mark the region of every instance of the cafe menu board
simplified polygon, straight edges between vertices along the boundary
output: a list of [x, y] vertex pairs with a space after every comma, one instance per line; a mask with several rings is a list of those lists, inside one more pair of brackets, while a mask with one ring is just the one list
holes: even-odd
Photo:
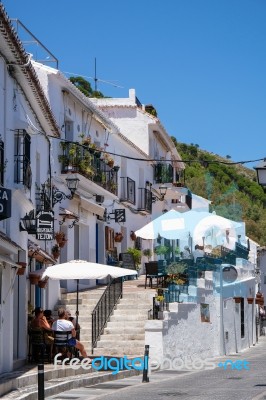
[[123, 264], [122, 265], [123, 268], [131, 269], [135, 270], [136, 269], [135, 266], [133, 255], [128, 253], [121, 253], [120, 258]]

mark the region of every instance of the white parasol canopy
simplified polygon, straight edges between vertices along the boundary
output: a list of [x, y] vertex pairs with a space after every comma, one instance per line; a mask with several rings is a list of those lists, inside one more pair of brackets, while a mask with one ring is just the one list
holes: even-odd
[[54, 265], [47, 268], [43, 274], [42, 279], [49, 277], [51, 279], [56, 280], [65, 279], [63, 280], [74, 279], [103, 279], [109, 276], [113, 278], [117, 278], [130, 275], [137, 275], [137, 271], [123, 268], [110, 266], [96, 263], [90, 262], [83, 260], [73, 260], [65, 263]]

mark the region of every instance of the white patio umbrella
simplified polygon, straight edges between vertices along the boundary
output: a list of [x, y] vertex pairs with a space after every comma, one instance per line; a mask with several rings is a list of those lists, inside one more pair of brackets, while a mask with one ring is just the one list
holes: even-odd
[[197, 223], [193, 232], [193, 239], [194, 243], [199, 244], [211, 245], [213, 247], [223, 244], [223, 238], [224, 240], [226, 230], [230, 230], [230, 236], [236, 240], [237, 240], [238, 228], [242, 228], [243, 223], [233, 221], [228, 219], [214, 214], [211, 214], [206, 217], [202, 219]]
[[111, 266], [90, 262], [83, 260], [73, 260], [68, 262], [54, 265], [47, 268], [42, 275], [42, 280], [49, 278], [53, 280], [69, 280], [67, 279], [77, 280], [77, 312], [76, 310], [77, 321], [78, 323], [78, 312], [79, 290], [79, 279], [103, 279], [109, 277], [113, 278], [117, 278], [132, 275], [137, 275], [137, 271], [129, 269]]
[[159, 235], [164, 238], [169, 239], [182, 239], [188, 238], [190, 234], [192, 234], [194, 228], [199, 220], [212, 214], [206, 212], [190, 211], [184, 212], [182, 213], [175, 210], [171, 210], [152, 221], [139, 230], [135, 231], [136, 236], [140, 237], [144, 239], [156, 239]]

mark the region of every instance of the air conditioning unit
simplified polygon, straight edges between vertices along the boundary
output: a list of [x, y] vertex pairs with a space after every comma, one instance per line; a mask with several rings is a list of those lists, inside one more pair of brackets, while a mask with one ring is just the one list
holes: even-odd
[[98, 195], [96, 195], [95, 198], [96, 203], [103, 203], [104, 201], [104, 196]]

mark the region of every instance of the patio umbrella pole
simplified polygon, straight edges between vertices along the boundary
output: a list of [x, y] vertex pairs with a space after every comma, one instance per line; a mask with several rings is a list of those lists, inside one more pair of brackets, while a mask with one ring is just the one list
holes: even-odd
[[78, 324], [79, 308], [79, 279], [77, 279], [77, 291], [76, 295], [77, 293], [76, 300], [76, 325], [75, 329], [77, 330]]

